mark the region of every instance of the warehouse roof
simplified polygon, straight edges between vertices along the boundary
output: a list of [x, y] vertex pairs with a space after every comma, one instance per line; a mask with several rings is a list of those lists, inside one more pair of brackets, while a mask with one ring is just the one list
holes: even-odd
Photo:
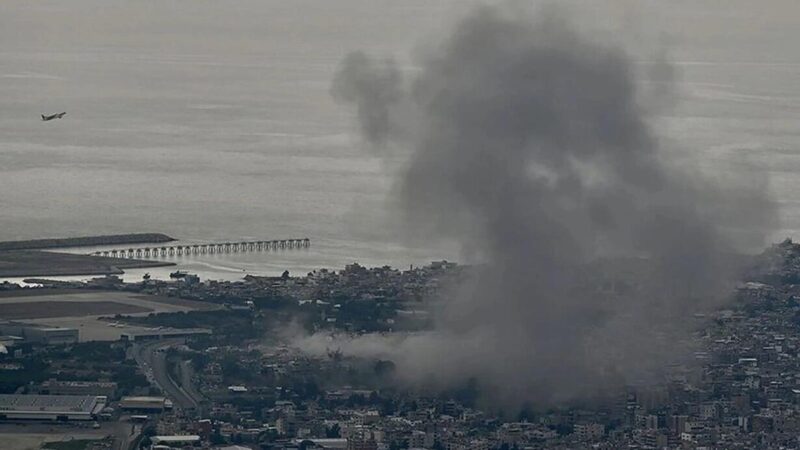
[[98, 404], [98, 399], [94, 396], [49, 395], [26, 395], [0, 394], [0, 411], [29, 412], [75, 412], [92, 413]]
[[200, 435], [174, 435], [172, 436], [155, 436], [151, 437], [151, 441], [157, 444], [162, 442], [169, 443], [194, 442], [200, 441]]

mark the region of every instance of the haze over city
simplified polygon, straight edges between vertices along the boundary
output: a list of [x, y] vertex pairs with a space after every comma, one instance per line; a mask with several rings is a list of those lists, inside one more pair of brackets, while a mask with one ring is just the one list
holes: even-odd
[[581, 2], [363, 1], [77, 2], [7, 2], [0, 17], [0, 405], [0, 431], [19, 448], [134, 449], [175, 447], [346, 450], [568, 448], [795, 448], [800, 427], [800, 340], [796, 285], [800, 278], [800, 206], [793, 194], [799, 186], [800, 52], [795, 43], [800, 5], [790, 1], [615, 1]]

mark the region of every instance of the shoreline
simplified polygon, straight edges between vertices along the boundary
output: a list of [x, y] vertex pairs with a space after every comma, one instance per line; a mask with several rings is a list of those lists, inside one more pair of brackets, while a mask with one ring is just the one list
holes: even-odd
[[[75, 276], [92, 276], [115, 275], [121, 275], [125, 273], [125, 270], [118, 268], [116, 271], [104, 271], [88, 272], [84, 271], [76, 272], [57, 272], [59, 273], [50, 272], [42, 274], [31, 274], [11, 275], [7, 275], [3, 273], [0, 273], [0, 277], [5, 278], [37, 277], [60, 276], [58, 277]], [[149, 265], [139, 265], [126, 267], [123, 269], [141, 269], [176, 266], [178, 264], [165, 262], [157, 263], [155, 262]]]
[[18, 251], [0, 251], [0, 278], [42, 277], [55, 276], [89, 276], [118, 275], [123, 274], [125, 270], [175, 266], [175, 262], [113, 258], [29, 250], [22, 250]]

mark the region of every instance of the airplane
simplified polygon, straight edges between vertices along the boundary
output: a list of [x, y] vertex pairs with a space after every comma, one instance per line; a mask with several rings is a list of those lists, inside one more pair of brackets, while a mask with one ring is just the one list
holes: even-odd
[[67, 113], [65, 112], [55, 114], [46, 116], [45, 115], [41, 115], [42, 121], [49, 121], [55, 119], [60, 119]]

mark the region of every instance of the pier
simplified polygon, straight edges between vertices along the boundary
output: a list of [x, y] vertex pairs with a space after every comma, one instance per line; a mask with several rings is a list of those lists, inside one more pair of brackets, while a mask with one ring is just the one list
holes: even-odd
[[148, 258], [191, 255], [217, 254], [260, 251], [302, 249], [309, 248], [311, 243], [309, 238], [291, 239], [260, 241], [232, 242], [201, 244], [146, 247], [103, 250], [91, 253], [90, 256], [99, 256], [119, 258], [133, 258], [137, 259]]

